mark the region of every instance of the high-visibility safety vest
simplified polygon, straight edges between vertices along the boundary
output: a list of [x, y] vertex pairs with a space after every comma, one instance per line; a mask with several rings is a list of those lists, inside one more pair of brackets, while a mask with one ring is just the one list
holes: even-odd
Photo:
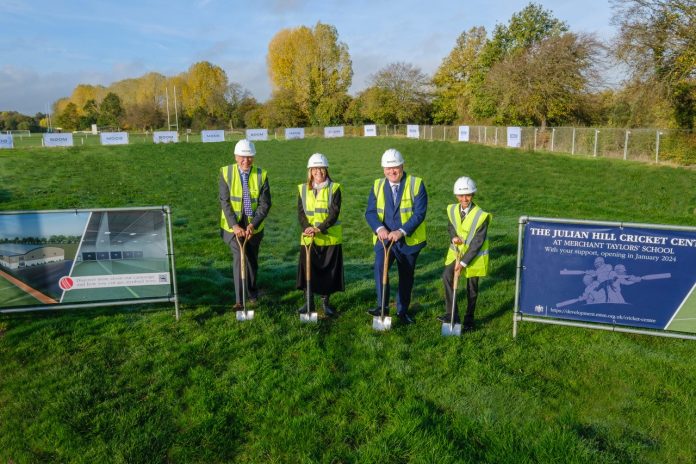
[[[447, 210], [449, 221], [455, 228], [458, 237], [462, 238], [463, 244], [458, 246], [451, 243], [445, 261], [445, 265], [449, 265], [456, 260], [458, 254], [463, 255], [468, 249], [475, 235], [477, 228], [492, 216], [475, 205], [470, 210], [462, 221], [459, 211], [459, 203], [448, 205]], [[489, 266], [489, 240], [486, 238], [478, 254], [464, 269], [465, 277], [487, 276]]]
[[[298, 185], [298, 189], [301, 199], [304, 211], [311, 226], [317, 227], [328, 218], [329, 209], [334, 195], [341, 187], [338, 183], [330, 182], [326, 187], [318, 190], [318, 195], [315, 196], [313, 189], [309, 189], [307, 183]], [[318, 233], [314, 235], [314, 244], [320, 246], [336, 245], [342, 243], [342, 227], [339, 214], [336, 223], [327, 229], [326, 233]]]
[[[402, 225], [406, 223], [410, 219], [413, 214], [413, 202], [415, 197], [420, 191], [422, 184], [422, 179], [411, 175], [407, 175], [405, 181], [400, 203], [400, 217]], [[384, 221], [385, 207], [385, 202], [384, 185], [387, 178], [375, 179], [373, 190], [376, 200], [376, 206], [378, 218], [382, 223]], [[405, 236], [405, 241], [407, 245], [414, 246], [426, 241], [426, 225], [424, 220], [410, 236]], [[377, 240], [376, 233], [373, 237], [373, 245]]]
[[[230, 203], [236, 219], [239, 223], [243, 210], [243, 202], [242, 198], [243, 194], [241, 177], [238, 166], [235, 162], [235, 164], [221, 167], [221, 174], [229, 188], [230, 194]], [[255, 212], [258, 205], [258, 200], [261, 188], [265, 183], [267, 176], [267, 172], [261, 168], [252, 166], [249, 174], [248, 185], [252, 209]], [[228, 224], [223, 211], [221, 214], [221, 220], [220, 224], [221, 228], [232, 233], [232, 227]], [[261, 232], [265, 226], [263, 222], [254, 230], [254, 234]]]

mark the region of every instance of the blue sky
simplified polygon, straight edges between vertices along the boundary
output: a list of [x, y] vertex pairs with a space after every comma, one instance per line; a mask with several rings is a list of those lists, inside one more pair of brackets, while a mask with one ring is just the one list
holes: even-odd
[[[190, 0], [123, 0], [116, 2], [97, 0], [1, 0], [0, 10], [0, 110], [15, 110], [27, 114], [46, 111], [55, 100], [69, 95], [78, 83], [106, 85], [125, 78], [137, 77], [152, 71], [171, 76], [181, 73], [197, 61], [206, 60], [225, 69], [230, 81], [238, 82], [251, 91], [258, 100], [265, 101], [272, 91], [266, 68], [267, 47], [273, 36], [283, 28], [314, 25], [318, 21], [334, 25], [338, 31], [340, 40], [347, 44], [353, 62], [354, 78], [350, 92], [354, 94], [366, 87], [369, 77], [390, 62], [403, 61], [415, 64], [431, 75], [454, 45], [458, 34], [475, 26], [485, 26], [489, 33], [497, 23], [506, 24], [512, 15], [525, 7], [529, 1], [497, 0], [478, 2], [467, 0], [340, 1], [336, 0]], [[615, 32], [610, 20], [612, 12], [609, 0], [560, 1], [538, 0], [539, 4], [567, 23], [574, 32], [595, 33], [600, 39], [609, 40]]]

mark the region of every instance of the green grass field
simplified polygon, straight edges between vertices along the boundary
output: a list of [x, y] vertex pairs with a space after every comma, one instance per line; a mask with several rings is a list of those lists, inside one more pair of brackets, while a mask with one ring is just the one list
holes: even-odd
[[[696, 461], [696, 342], [523, 323], [516, 341], [511, 338], [518, 218], [522, 215], [693, 225], [696, 218], [696, 171], [603, 159], [532, 153], [462, 144], [376, 138], [259, 142], [257, 163], [269, 171], [273, 204], [260, 254], [262, 296], [253, 321], [239, 324], [230, 308], [234, 300], [229, 251], [218, 234], [217, 169], [231, 160], [232, 143], [10, 150], [0, 153], [0, 207], [5, 210], [171, 205], [178, 276], [183, 318], [175, 323], [172, 305], [34, 313], [0, 317], [0, 462], [171, 462], [464, 463], [468, 462], [689, 463]], [[375, 303], [370, 232], [363, 218], [368, 189], [380, 174], [379, 156], [388, 147], [398, 148], [407, 159], [406, 170], [424, 178], [429, 194], [428, 245], [420, 257], [412, 308], [418, 323], [383, 333], [374, 332], [365, 311]], [[343, 215], [346, 292], [334, 298], [340, 317], [302, 326], [295, 312], [304, 295], [294, 288], [299, 236], [296, 214], [296, 185], [304, 180], [306, 159], [317, 150], [329, 156], [332, 177], [344, 185]], [[436, 316], [442, 312], [443, 292], [440, 279], [447, 242], [445, 206], [452, 201], [452, 183], [463, 174], [478, 182], [477, 204], [494, 215], [490, 230], [492, 274], [481, 283], [476, 330], [459, 338], [442, 338]]]

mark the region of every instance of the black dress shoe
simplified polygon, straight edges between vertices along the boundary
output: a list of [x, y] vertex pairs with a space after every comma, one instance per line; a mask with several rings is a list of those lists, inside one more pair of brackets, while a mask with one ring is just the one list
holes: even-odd
[[[444, 314], [437, 317], [437, 320], [443, 323], [452, 323], [452, 321], [451, 316], [447, 314]], [[453, 322], [455, 324], [459, 324], [460, 320], [456, 317]]]
[[322, 303], [322, 308], [326, 316], [332, 316], [336, 314], [336, 310], [330, 306], [329, 300], [329, 296], [324, 295], [321, 299]]
[[[382, 311], [380, 307], [376, 307], [367, 311], [368, 314], [372, 316], [378, 317], [382, 316]], [[387, 308], [385, 308], [384, 312], [384, 316], [388, 316], [389, 312]]]
[[403, 313], [398, 313], [397, 316], [400, 322], [405, 325], [411, 324], [415, 323], [415, 320], [409, 316], [406, 312], [401, 312]]
[[242, 311], [243, 309], [243, 307], [241, 303], [235, 303], [234, 307], [233, 305], [233, 310], [236, 311]]
[[336, 314], [336, 310], [328, 305], [324, 304], [323, 306], [323, 310], [326, 316], [333, 316]]
[[300, 314], [306, 314], [307, 312], [307, 306], [306, 304], [298, 308], [297, 312]]

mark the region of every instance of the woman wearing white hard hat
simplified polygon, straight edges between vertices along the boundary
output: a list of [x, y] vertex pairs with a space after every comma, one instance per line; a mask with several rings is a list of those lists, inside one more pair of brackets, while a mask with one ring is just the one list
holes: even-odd
[[492, 216], [483, 210], [472, 201], [477, 191], [476, 183], [470, 177], [460, 177], [454, 184], [453, 192], [458, 202], [447, 206], [447, 214], [449, 222], [448, 229], [451, 239], [450, 246], [445, 261], [445, 269], [442, 276], [445, 290], [445, 304], [446, 312], [437, 318], [442, 322], [448, 323], [453, 320], [455, 324], [460, 322], [457, 305], [454, 301], [454, 317], [452, 320], [453, 298], [453, 286], [455, 270], [462, 273], [466, 278], [467, 298], [467, 310], [465, 314], [463, 326], [463, 330], [474, 330], [474, 315], [478, 294], [479, 277], [487, 275], [489, 264], [489, 243], [487, 239], [487, 229]]
[[[310, 308], [305, 304], [299, 309], [299, 313], [313, 312], [314, 301], [313, 294], [321, 295], [323, 312], [328, 316], [335, 315], [335, 309], [330, 306], [330, 295], [338, 291], [344, 291], [344, 280], [342, 246], [342, 226], [340, 220], [340, 215], [342, 196], [342, 186], [330, 179], [328, 159], [322, 154], [314, 153], [308, 160], [306, 182], [298, 185], [298, 200], [297, 204], [298, 218], [304, 236], [300, 242], [305, 242], [310, 237], [313, 242], [310, 251], [310, 295], [305, 295], [305, 301], [309, 301]], [[297, 288], [306, 290], [306, 247], [301, 245], [297, 276]]]
[[219, 184], [219, 200], [221, 208], [221, 218], [220, 223], [222, 239], [229, 245], [233, 258], [233, 276], [236, 302], [234, 308], [239, 311], [242, 307], [241, 253], [237, 240], [246, 241], [245, 249], [246, 275], [246, 293], [249, 303], [253, 305], [258, 297], [256, 281], [258, 266], [258, 252], [263, 235], [264, 223], [271, 206], [271, 195], [266, 171], [255, 165], [254, 160], [256, 152], [253, 142], [243, 139], [235, 144], [234, 153], [236, 164], [220, 167]]

